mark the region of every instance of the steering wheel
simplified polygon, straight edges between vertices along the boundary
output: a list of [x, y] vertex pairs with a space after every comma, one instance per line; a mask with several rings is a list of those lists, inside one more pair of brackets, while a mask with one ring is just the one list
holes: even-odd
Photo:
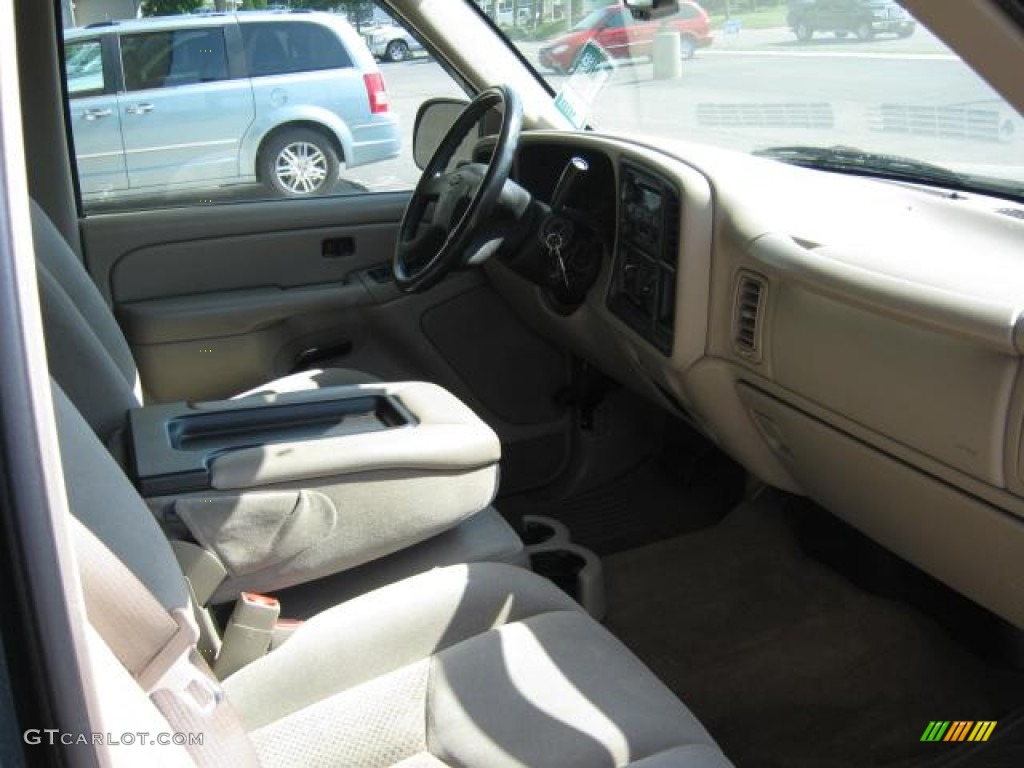
[[[522, 106], [518, 95], [505, 84], [483, 90], [467, 106], [449, 130], [426, 166], [408, 204], [401, 223], [391, 266], [395, 283], [405, 293], [422, 292], [441, 281], [450, 271], [461, 265], [481, 263], [496, 250], [498, 243], [487, 237], [488, 222], [508, 182], [522, 126]], [[488, 111], [502, 105], [502, 123], [491, 157], [487, 163], [469, 163], [450, 171], [446, 170], [459, 147], [472, 129]]]

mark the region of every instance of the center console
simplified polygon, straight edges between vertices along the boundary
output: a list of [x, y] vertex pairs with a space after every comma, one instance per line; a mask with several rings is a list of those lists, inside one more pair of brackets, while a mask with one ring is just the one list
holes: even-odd
[[619, 221], [614, 272], [607, 300], [610, 311], [667, 356], [671, 354], [674, 335], [676, 277], [679, 237], [679, 192], [668, 180], [636, 164], [624, 161], [620, 165]]
[[129, 413], [132, 458], [138, 487], [144, 496], [176, 495], [213, 489], [213, 466], [228, 453], [257, 449], [276, 444], [360, 435], [413, 426], [417, 421], [398, 398], [380, 393], [363, 394], [356, 391], [340, 397], [333, 392], [331, 399], [280, 403], [250, 403], [247, 398], [243, 407], [232, 407], [233, 402], [194, 405], [182, 402], [136, 409]]
[[230, 599], [241, 591], [269, 592], [367, 564], [439, 535], [487, 508], [497, 491], [500, 444], [495, 433], [452, 393], [426, 382], [368, 384], [253, 396], [227, 401], [157, 405], [131, 411], [129, 444], [136, 483], [150, 507], [169, 531], [187, 529], [187, 534], [222, 563], [227, 576], [212, 600]]

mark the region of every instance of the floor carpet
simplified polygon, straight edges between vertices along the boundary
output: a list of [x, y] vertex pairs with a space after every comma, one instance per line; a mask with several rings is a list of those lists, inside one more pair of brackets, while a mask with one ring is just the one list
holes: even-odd
[[554, 518], [568, 525], [574, 542], [604, 556], [701, 529], [715, 524], [739, 501], [743, 491], [744, 471], [723, 453], [702, 438], [683, 435], [668, 442], [659, 455], [650, 458], [631, 470], [593, 489], [564, 498], [548, 499], [531, 496], [513, 496], [500, 498], [495, 506], [514, 524], [522, 514], [538, 514]]
[[820, 563], [805, 556], [791, 534], [784, 515], [785, 497], [768, 491], [755, 501], [744, 503], [714, 527], [605, 558], [609, 611], [607, 624], [701, 719], [738, 767], [813, 768], [922, 765], [951, 759], [950, 749], [969, 749], [969, 745], [919, 742], [929, 720], [997, 720], [1024, 701], [1024, 679], [1019, 673], [991, 668], [959, 646], [927, 618], [902, 604], [866, 593]]

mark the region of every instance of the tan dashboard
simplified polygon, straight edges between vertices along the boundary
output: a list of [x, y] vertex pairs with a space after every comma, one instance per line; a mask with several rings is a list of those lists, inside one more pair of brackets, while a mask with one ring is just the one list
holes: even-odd
[[552, 312], [540, 291], [495, 264], [488, 271], [528, 322], [647, 396], [691, 420], [764, 482], [809, 496], [874, 539], [1020, 627], [1024, 627], [1024, 381], [1019, 368], [1024, 345], [1024, 226], [1020, 206], [999, 200], [808, 170], [689, 144], [647, 146], [610, 136], [534, 133], [522, 140], [604, 152], [615, 168], [620, 221], [631, 173], [678, 189], [678, 256], [674, 261], [674, 334], [670, 344], [644, 331], [644, 324], [617, 313], [613, 297], [632, 245], [620, 235], [585, 303], [569, 315]]

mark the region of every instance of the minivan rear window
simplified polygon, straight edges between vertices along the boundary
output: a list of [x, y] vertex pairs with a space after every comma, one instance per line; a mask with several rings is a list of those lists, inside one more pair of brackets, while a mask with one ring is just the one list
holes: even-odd
[[220, 27], [162, 31], [121, 36], [122, 59], [126, 89], [132, 91], [180, 86], [228, 79], [228, 68], [223, 31]]
[[336, 36], [322, 26], [304, 22], [256, 22], [240, 24], [249, 75], [254, 77], [352, 67], [352, 61]]

